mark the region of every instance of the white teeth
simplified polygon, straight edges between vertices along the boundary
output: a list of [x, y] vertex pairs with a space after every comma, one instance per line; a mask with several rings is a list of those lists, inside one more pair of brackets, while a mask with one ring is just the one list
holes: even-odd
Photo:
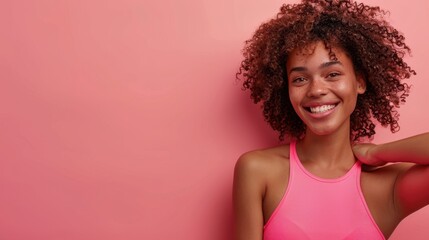
[[310, 106], [310, 111], [313, 113], [322, 113], [332, 109], [336, 106], [334, 105], [321, 105], [323, 106], [311, 107]]

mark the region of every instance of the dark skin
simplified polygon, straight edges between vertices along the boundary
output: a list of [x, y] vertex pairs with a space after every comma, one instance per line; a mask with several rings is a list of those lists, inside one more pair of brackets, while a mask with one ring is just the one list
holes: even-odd
[[[290, 56], [287, 63], [289, 78], [289, 96], [294, 109], [307, 126], [305, 136], [297, 142], [297, 153], [304, 167], [313, 174], [322, 178], [337, 178], [346, 174], [356, 161], [360, 161], [369, 167], [364, 168], [361, 175], [361, 188], [369, 209], [376, 223], [387, 239], [403, 218], [429, 204], [429, 147], [429, 137], [428, 133], [393, 142], [378, 145], [370, 144], [361, 144], [354, 146], [350, 139], [350, 115], [354, 108], [357, 96], [365, 91], [365, 81], [355, 73], [350, 58], [339, 48], [334, 49], [339, 63], [332, 63], [326, 50], [319, 42], [309, 46], [315, 49], [310, 55], [298, 51]], [[289, 173], [289, 144], [276, 147], [254, 151], [242, 155], [235, 166], [234, 185], [235, 240], [263, 239], [263, 228], [281, 200], [288, 185]], [[321, 107], [310, 111], [310, 107]]]
[[[262, 228], [274, 211], [281, 200], [287, 186], [289, 177], [289, 145], [284, 145], [278, 147], [251, 152], [243, 155], [237, 163], [235, 174], [235, 183], [234, 188], [237, 223], [236, 229], [240, 234], [235, 239], [262, 239]], [[413, 164], [403, 164], [401, 163], [362, 172], [361, 179], [362, 190], [369, 209], [375, 221], [387, 239], [402, 219], [412, 212], [400, 212], [395, 205], [393, 199], [395, 182], [398, 177], [403, 175], [408, 172]], [[348, 170], [330, 169], [330, 173], [327, 174], [328, 170], [309, 162], [303, 161], [303, 165], [314, 175], [327, 178], [328, 174], [333, 178], [344, 175]], [[240, 201], [238, 195], [246, 195], [248, 200]], [[247, 212], [240, 222], [240, 212]], [[256, 185], [250, 185], [249, 182], [254, 182]]]

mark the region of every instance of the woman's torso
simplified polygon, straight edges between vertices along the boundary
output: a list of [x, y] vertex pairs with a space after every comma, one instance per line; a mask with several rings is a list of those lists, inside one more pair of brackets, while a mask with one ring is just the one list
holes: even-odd
[[[376, 224], [386, 238], [388, 238], [399, 223], [401, 219], [398, 219], [393, 203], [393, 191], [396, 178], [403, 167], [396, 165], [391, 165], [371, 171], [362, 171], [360, 178], [361, 189], [367, 206]], [[266, 224], [282, 200], [289, 183], [290, 164], [289, 151], [289, 145], [285, 145], [274, 148], [263, 150], [265, 156], [264, 160], [267, 167], [267, 175], [266, 192], [263, 201], [263, 207], [264, 223]], [[311, 165], [304, 162], [302, 166], [313, 175], [326, 178], [329, 173], [322, 177]], [[345, 170], [343, 173], [335, 172], [331, 178], [335, 178], [348, 173]]]

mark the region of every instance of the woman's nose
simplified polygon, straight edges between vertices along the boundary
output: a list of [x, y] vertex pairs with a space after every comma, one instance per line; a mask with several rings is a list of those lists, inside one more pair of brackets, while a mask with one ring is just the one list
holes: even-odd
[[321, 79], [315, 78], [311, 80], [309, 85], [308, 87], [307, 96], [310, 97], [317, 97], [322, 96], [327, 94], [327, 88], [326, 83]]

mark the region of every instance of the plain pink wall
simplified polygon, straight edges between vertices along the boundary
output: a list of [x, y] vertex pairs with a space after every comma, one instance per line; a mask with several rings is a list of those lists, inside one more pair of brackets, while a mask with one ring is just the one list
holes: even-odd
[[[243, 43], [262, 21], [274, 16], [283, 1], [227, 0], [169, 0], [161, 1], [121, 0], [47, 0], [32, 0], [1, 1], [0, 12], [0, 240], [135, 239], [200, 239], [209, 240], [230, 239], [232, 170], [239, 154], [252, 149], [277, 144], [277, 137], [263, 121], [258, 107], [253, 105], [234, 78], [240, 62]], [[381, 130], [376, 142], [392, 140], [429, 130], [426, 92], [429, 88], [428, 45], [429, 5], [427, 1], [373, 0], [365, 2], [381, 5], [391, 12], [391, 21], [404, 33], [414, 53], [409, 62], [419, 74], [412, 79], [413, 88], [407, 104], [401, 108], [401, 131], [393, 135]], [[391, 239], [428, 239], [429, 208], [425, 208], [403, 222]]]

